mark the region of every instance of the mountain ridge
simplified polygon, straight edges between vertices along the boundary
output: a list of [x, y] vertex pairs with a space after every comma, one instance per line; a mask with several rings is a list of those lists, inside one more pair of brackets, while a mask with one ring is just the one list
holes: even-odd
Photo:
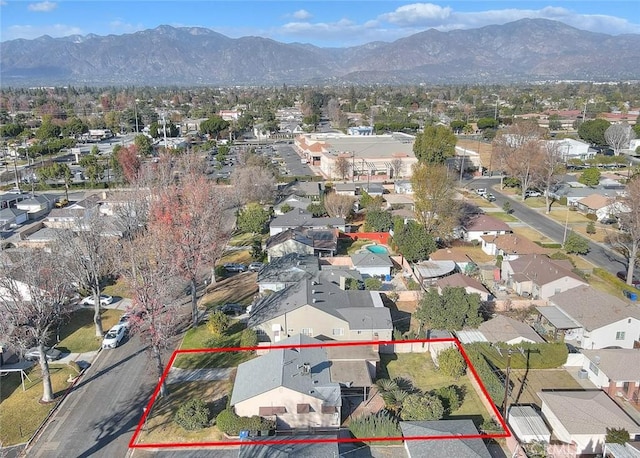
[[210, 29], [199, 27], [174, 27], [167, 25], [128, 34], [100, 36], [93, 34], [55, 38], [44, 36], [31, 40], [19, 39], [0, 43], [0, 77], [5, 85], [232, 85], [313, 84], [324, 82], [335, 84], [457, 84], [500, 83], [551, 80], [640, 80], [640, 35], [628, 34], [617, 36], [580, 30], [560, 22], [541, 19], [522, 19], [508, 24], [445, 32], [431, 28], [391, 42], [377, 41], [346, 48], [324, 48], [306, 43], [284, 43], [268, 38], [252, 36], [231, 38]]

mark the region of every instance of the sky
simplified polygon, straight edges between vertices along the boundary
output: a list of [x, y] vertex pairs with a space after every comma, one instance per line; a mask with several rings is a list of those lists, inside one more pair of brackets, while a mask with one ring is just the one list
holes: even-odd
[[0, 41], [37, 38], [43, 35], [58, 37], [73, 35], [121, 35], [165, 25], [177, 27], [204, 27], [233, 38], [245, 36], [259, 36], [287, 43], [298, 42], [324, 47], [339, 47], [354, 46], [373, 41], [392, 41], [432, 28], [442, 31], [476, 28], [494, 24], [502, 24], [524, 18], [542, 18], [556, 20], [580, 29], [616, 35], [627, 33], [640, 34], [640, 2], [636, 0], [560, 0], [543, 2], [522, 0], [509, 1], [479, 1], [475, 0], [423, 3], [380, 0], [327, 0], [305, 1], [249, 0], [219, 1], [215, 0], [135, 0], [131, 1], [115, 0], [50, 1], [0, 0]]

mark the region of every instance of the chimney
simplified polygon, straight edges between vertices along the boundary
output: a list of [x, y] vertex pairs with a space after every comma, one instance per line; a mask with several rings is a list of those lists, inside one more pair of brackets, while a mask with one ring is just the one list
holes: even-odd
[[339, 286], [341, 290], [346, 290], [346, 280], [347, 280], [345, 276], [341, 276], [339, 282]]

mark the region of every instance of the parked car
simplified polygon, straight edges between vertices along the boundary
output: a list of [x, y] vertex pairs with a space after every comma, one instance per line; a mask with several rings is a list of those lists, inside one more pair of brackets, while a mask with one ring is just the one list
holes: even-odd
[[249, 271], [253, 272], [257, 272], [262, 268], [264, 264], [260, 262], [253, 262], [249, 264], [248, 269]]
[[486, 188], [479, 188], [475, 190], [476, 194], [483, 197], [487, 194], [487, 192]]
[[124, 313], [120, 318], [118, 324], [121, 325], [125, 326], [127, 328], [131, 327], [130, 326], [130, 322], [131, 314], [129, 313]]
[[[627, 277], [627, 272], [625, 271], [618, 271], [616, 275], [620, 279], [625, 282]], [[640, 287], [640, 278], [639, 278], [634, 275], [632, 282], [633, 287]]]
[[245, 307], [240, 304], [234, 303], [228, 303], [223, 305], [220, 309], [221, 311], [227, 315], [237, 316], [243, 314], [244, 312], [244, 308]]
[[244, 272], [248, 269], [247, 268], [244, 264], [238, 263], [228, 263], [224, 264], [224, 269], [228, 272]]
[[542, 193], [538, 191], [534, 190], [527, 190], [525, 193], [525, 198], [532, 197], [541, 197], [542, 195]]
[[496, 200], [495, 196], [493, 194], [489, 193], [485, 195], [485, 198], [490, 202], [492, 202]]
[[62, 208], [68, 205], [69, 203], [68, 199], [66, 198], [61, 198], [56, 201], [55, 206], [57, 208]]
[[[100, 295], [100, 299], [99, 300], [101, 305], [107, 305], [112, 304], [113, 300], [112, 296], [106, 295]], [[95, 304], [93, 295], [92, 295], [83, 299], [81, 302], [82, 305], [93, 305]]]
[[127, 329], [125, 325], [121, 324], [117, 324], [110, 329], [105, 335], [103, 340], [102, 347], [103, 349], [110, 348], [116, 348], [120, 344], [126, 333]]
[[[48, 361], [53, 361], [57, 360], [61, 358], [62, 352], [54, 347], [45, 347], [45, 356]], [[24, 358], [29, 361], [39, 361], [40, 355], [38, 347], [32, 347], [25, 352]]]

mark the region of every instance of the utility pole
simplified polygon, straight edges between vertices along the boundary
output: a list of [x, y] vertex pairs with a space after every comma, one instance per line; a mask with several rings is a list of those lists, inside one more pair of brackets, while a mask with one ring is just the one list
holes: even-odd
[[507, 354], [506, 375], [505, 386], [505, 390], [503, 404], [503, 417], [506, 421], [507, 417], [508, 405], [508, 399], [510, 379], [510, 368], [512, 352], [512, 349], [508, 349]]

